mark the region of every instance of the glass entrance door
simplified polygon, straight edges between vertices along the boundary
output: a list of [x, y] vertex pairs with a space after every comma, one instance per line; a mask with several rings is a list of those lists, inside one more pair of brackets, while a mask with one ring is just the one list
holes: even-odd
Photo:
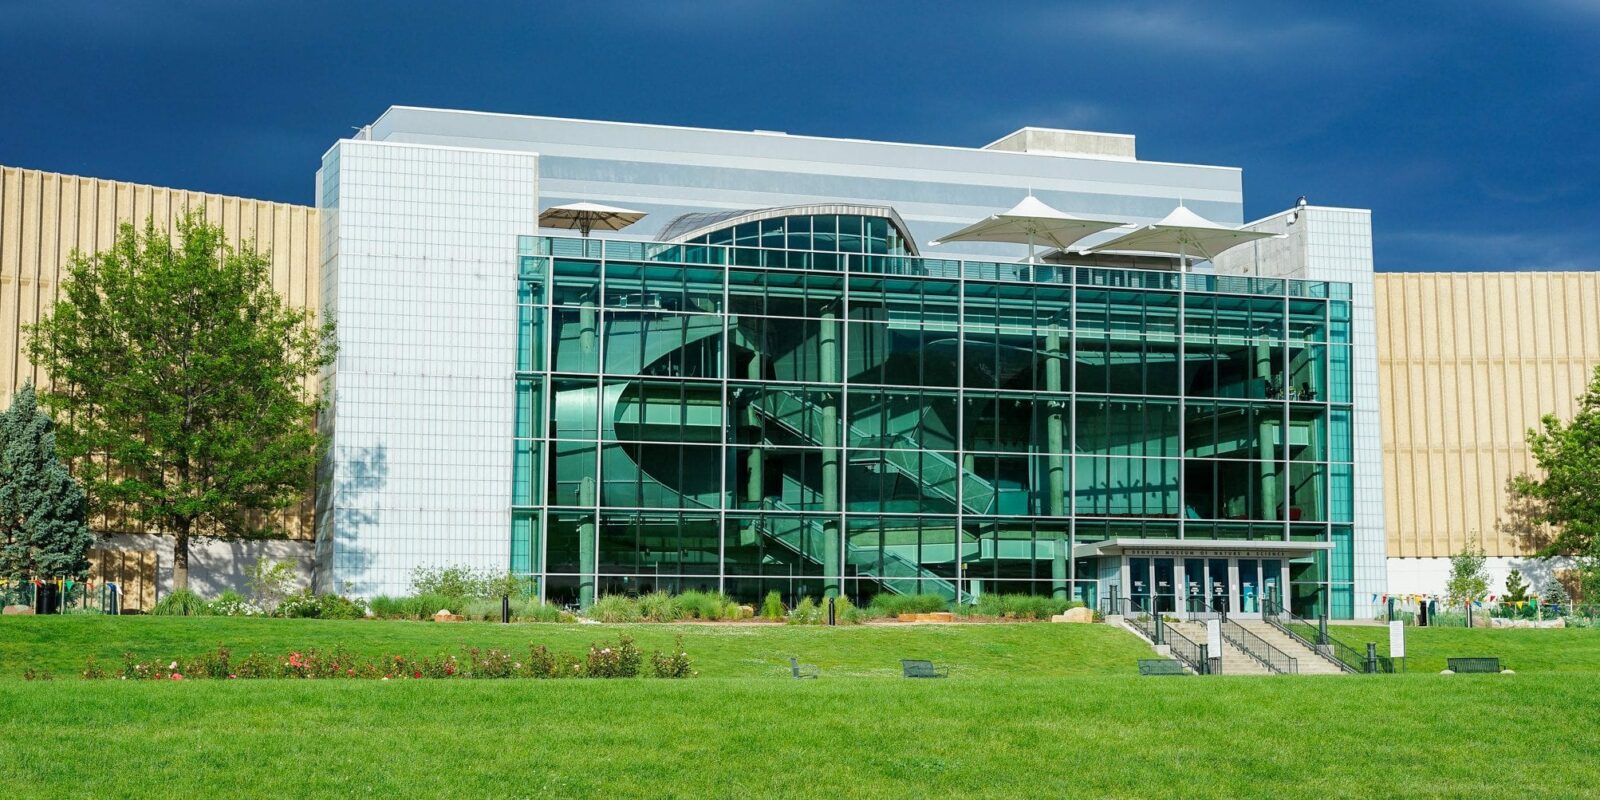
[[1281, 605], [1284, 597], [1282, 589], [1282, 562], [1277, 559], [1263, 559], [1262, 563], [1262, 582], [1263, 600], [1270, 600]]
[[1184, 560], [1184, 579], [1185, 611], [1193, 613], [1205, 612], [1209, 608], [1207, 599], [1208, 593], [1204, 559], [1190, 558]]
[[1237, 559], [1237, 582], [1235, 588], [1236, 607], [1239, 613], [1253, 615], [1260, 613], [1260, 588], [1259, 561], [1255, 559]]
[[1232, 610], [1229, 588], [1229, 559], [1208, 559], [1209, 570], [1208, 583], [1211, 605], [1209, 610], [1214, 612], [1225, 613]]
[[1151, 603], [1151, 577], [1150, 573], [1151, 559], [1135, 557], [1128, 560], [1129, 572], [1129, 595], [1131, 611], [1137, 614], [1147, 614], [1152, 610]]
[[1154, 558], [1153, 563], [1154, 573], [1153, 577], [1156, 611], [1168, 613], [1176, 611], [1176, 594], [1174, 558]]

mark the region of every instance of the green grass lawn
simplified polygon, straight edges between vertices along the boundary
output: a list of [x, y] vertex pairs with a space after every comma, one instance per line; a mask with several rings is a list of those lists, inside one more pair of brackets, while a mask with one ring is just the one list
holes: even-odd
[[[1503, 666], [1521, 672], [1600, 672], [1600, 629], [1480, 629], [1431, 628], [1406, 628], [1407, 667], [1409, 671], [1437, 672], [1446, 668], [1447, 657], [1499, 656]], [[1385, 626], [1330, 626], [1330, 634], [1364, 653], [1366, 642], [1376, 642], [1379, 654], [1389, 654], [1388, 630]]]
[[1113, 675], [1045, 678], [962, 677], [944, 681], [821, 680], [816, 682], [707, 678], [688, 681], [173, 682], [0, 683], [0, 783], [11, 796], [270, 797], [1036, 797], [1224, 798], [1521, 797], [1593, 797], [1597, 702], [1593, 686], [1558, 676], [1407, 676], [1382, 678], [1145, 678]]
[[[1129, 673], [1148, 649], [1116, 627], [1049, 624], [819, 628], [776, 626], [590, 626], [69, 617], [0, 620], [0, 786], [13, 796], [288, 797], [1002, 797], [1254, 798], [1489, 797], [1571, 798], [1595, 795], [1593, 753], [1600, 750], [1600, 674], [1553, 673], [1596, 668], [1600, 631], [1411, 630], [1412, 675], [1140, 678]], [[81, 681], [74, 677], [88, 652], [113, 665], [125, 649], [152, 658], [193, 654], [222, 641], [239, 653], [343, 645], [358, 652], [435, 654], [471, 646], [523, 647], [532, 640], [571, 653], [626, 630], [648, 650], [681, 635], [702, 676], [688, 681]], [[1520, 670], [1517, 676], [1437, 676], [1431, 658], [1496, 653]], [[956, 668], [947, 682], [897, 679], [900, 657], [926, 657]], [[786, 678], [790, 653], [824, 668], [821, 681]], [[26, 667], [55, 671], [56, 681], [24, 682], [17, 677]], [[1339, 631], [1351, 644], [1386, 633], [1380, 627]]]

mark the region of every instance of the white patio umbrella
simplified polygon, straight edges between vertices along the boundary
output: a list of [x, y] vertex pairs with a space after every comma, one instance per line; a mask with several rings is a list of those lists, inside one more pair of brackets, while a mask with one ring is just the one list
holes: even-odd
[[615, 231], [631, 225], [647, 214], [643, 212], [586, 202], [570, 204], [550, 207], [540, 214], [539, 221], [542, 227], [580, 230], [582, 236], [587, 237], [592, 229]]
[[1029, 194], [1026, 198], [1009, 210], [995, 214], [931, 242], [932, 246], [955, 241], [975, 241], [1025, 243], [1029, 246], [1028, 263], [1035, 263], [1034, 248], [1039, 242], [1061, 249], [1091, 234], [1122, 226], [1123, 222], [1081, 218], [1053, 208]]
[[1189, 255], [1201, 255], [1208, 261], [1222, 252], [1240, 244], [1263, 238], [1274, 238], [1277, 234], [1246, 230], [1209, 221], [1180, 204], [1163, 219], [1155, 223], [1140, 226], [1129, 232], [1087, 249], [1086, 253], [1113, 251], [1148, 252], [1179, 255], [1181, 270], [1186, 272]]

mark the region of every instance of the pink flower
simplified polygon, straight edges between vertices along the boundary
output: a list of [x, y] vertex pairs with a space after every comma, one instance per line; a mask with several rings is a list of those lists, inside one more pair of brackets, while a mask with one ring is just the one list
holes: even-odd
[[180, 674], [175, 672], [171, 674], [171, 680], [175, 681], [179, 681], [183, 680], [183, 676]]
[[231, 674], [227, 677], [230, 679], [236, 679], [238, 675], [234, 674]]

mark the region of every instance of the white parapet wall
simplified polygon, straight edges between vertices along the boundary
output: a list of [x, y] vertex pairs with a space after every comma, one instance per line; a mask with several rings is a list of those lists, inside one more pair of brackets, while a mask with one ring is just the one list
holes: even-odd
[[[1442, 557], [1427, 558], [1388, 558], [1388, 593], [1402, 595], [1444, 596], [1451, 569], [1451, 559]], [[1489, 595], [1498, 596], [1504, 593], [1506, 578], [1512, 570], [1521, 572], [1532, 593], [1542, 594], [1555, 580], [1555, 572], [1569, 568], [1571, 562], [1561, 558], [1545, 559], [1529, 557], [1490, 557], [1485, 560], [1485, 567], [1489, 577]]]

